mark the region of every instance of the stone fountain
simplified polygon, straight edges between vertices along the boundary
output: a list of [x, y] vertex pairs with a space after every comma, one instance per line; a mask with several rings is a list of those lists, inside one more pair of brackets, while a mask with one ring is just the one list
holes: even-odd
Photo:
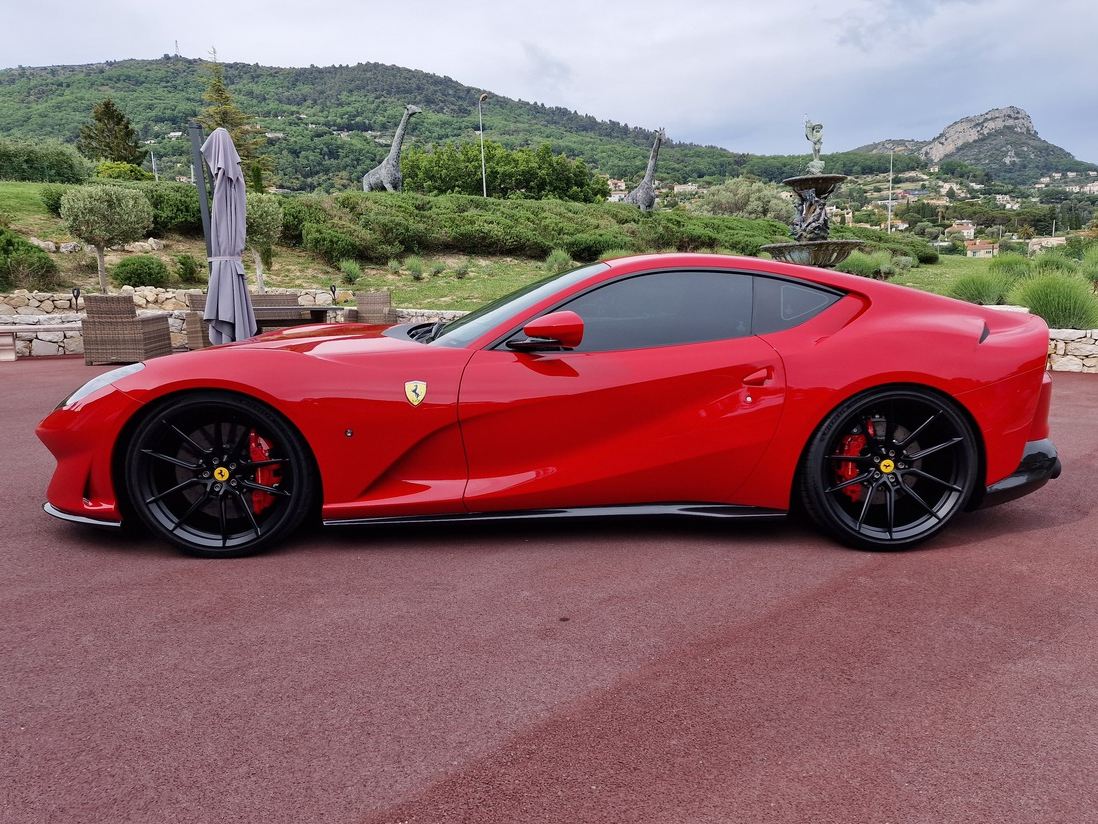
[[827, 212], [827, 200], [845, 179], [845, 175], [823, 173], [824, 163], [820, 158], [823, 125], [805, 120], [805, 137], [812, 143], [813, 159], [806, 166], [807, 174], [786, 179], [782, 182], [792, 189], [796, 198], [796, 214], [791, 227], [791, 234], [796, 242], [765, 245], [760, 250], [768, 253], [776, 260], [822, 267], [832, 267], [844, 260], [852, 251], [862, 245], [862, 241], [854, 240], [829, 239], [829, 218]]

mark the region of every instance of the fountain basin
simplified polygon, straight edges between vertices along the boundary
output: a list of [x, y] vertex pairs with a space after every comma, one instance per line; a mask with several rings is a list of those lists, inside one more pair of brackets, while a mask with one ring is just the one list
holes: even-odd
[[810, 190], [814, 191], [817, 198], [825, 200], [830, 196], [847, 177], [846, 175], [834, 174], [820, 174], [816, 175], [805, 175], [793, 177], [783, 180], [783, 184], [788, 186], [796, 192], [801, 192]]
[[852, 251], [864, 245], [863, 241], [848, 239], [823, 240], [772, 244], [761, 246], [759, 251], [769, 253], [773, 259], [793, 263], [828, 268], [833, 267], [847, 258]]

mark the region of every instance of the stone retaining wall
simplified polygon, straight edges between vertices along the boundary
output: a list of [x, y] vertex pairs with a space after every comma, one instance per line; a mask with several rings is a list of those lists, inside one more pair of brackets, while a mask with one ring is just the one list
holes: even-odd
[[[10, 294], [0, 294], [0, 326], [9, 325], [76, 323], [81, 319], [82, 300], [77, 304], [71, 294], [31, 293], [24, 289]], [[1055, 330], [1050, 330], [1049, 366], [1053, 371], [1098, 373], [1098, 330]], [[164, 312], [168, 314], [173, 346], [179, 349], [186, 347], [186, 290], [157, 289], [150, 287], [122, 287], [120, 293], [132, 294], [139, 312]], [[79, 329], [68, 331], [18, 334], [16, 343], [17, 355], [21, 357], [83, 353], [83, 343]], [[437, 319], [449, 320], [461, 316], [462, 312], [415, 309], [396, 309], [399, 322], [421, 322]], [[329, 291], [273, 289], [267, 293], [292, 295], [300, 305], [333, 305], [333, 296]], [[352, 304], [352, 292], [340, 290], [335, 295], [334, 304]]]
[[[19, 290], [9, 294], [0, 294], [0, 329], [7, 325], [53, 325], [73, 323], [76, 328], [64, 331], [22, 332], [16, 334], [16, 353], [18, 357], [49, 356], [83, 353], [83, 340], [79, 324], [83, 317], [83, 301], [75, 299], [71, 294], [55, 294]], [[117, 293], [133, 295], [138, 314], [163, 313], [168, 315], [173, 348], [185, 350], [187, 338], [186, 324], [188, 309], [186, 295], [188, 291], [202, 293], [201, 289], [179, 290], [126, 286]], [[353, 305], [353, 294], [345, 290], [337, 290], [335, 297], [327, 290], [268, 289], [266, 294], [281, 294], [303, 306], [331, 306], [338, 313], [341, 304]], [[399, 322], [422, 322], [439, 319], [449, 320], [462, 316], [464, 312], [415, 309], [395, 309]]]
[[1054, 371], [1092, 373], [1098, 373], [1098, 330], [1064, 330], [1050, 330], [1050, 343], [1049, 366]]

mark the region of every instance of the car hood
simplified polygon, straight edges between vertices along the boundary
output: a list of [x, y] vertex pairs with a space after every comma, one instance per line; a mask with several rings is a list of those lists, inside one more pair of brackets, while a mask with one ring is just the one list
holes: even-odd
[[400, 327], [367, 324], [341, 323], [295, 326], [263, 333], [252, 338], [203, 350], [212, 354], [231, 350], [240, 354], [252, 350], [261, 351], [280, 350], [296, 352], [317, 357], [329, 357], [337, 359], [342, 355], [401, 350], [407, 350], [410, 346], [421, 347], [404, 336], [390, 336], [385, 334], [387, 330]]

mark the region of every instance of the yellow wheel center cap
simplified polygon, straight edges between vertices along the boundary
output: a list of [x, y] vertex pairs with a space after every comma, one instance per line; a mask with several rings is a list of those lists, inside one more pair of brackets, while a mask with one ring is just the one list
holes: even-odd
[[228, 481], [230, 475], [229, 471], [224, 467], [217, 467], [214, 471], [213, 475], [215, 479], [220, 482]]
[[880, 464], [880, 469], [882, 472], [887, 474], [893, 472], [895, 468], [895, 465], [893, 461], [889, 459], [884, 459]]

